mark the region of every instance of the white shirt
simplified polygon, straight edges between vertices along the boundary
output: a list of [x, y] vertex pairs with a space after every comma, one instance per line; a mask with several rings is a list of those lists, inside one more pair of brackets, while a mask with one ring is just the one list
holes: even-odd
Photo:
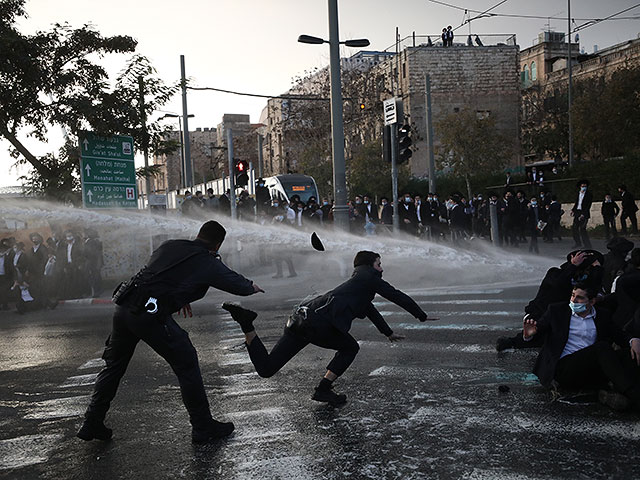
[[6, 256], [7, 255], [3, 254], [1, 255], [0, 256], [0, 275], [4, 275], [6, 274], [5, 267], [5, 262]]
[[73, 246], [74, 242], [72, 242], [67, 245], [67, 259], [68, 263], [72, 263], [71, 251]]
[[563, 351], [560, 358], [592, 345], [595, 343], [597, 336], [597, 332], [594, 320], [596, 313], [595, 308], [592, 307], [591, 311], [587, 316], [582, 317], [574, 313], [571, 314], [570, 322], [569, 335]]
[[17, 266], [19, 260], [22, 254], [22, 251], [20, 250], [18, 250], [15, 255], [13, 261], [14, 266]]
[[586, 191], [580, 191], [579, 195], [578, 200], [577, 210], [582, 210], [582, 202], [586, 193]]

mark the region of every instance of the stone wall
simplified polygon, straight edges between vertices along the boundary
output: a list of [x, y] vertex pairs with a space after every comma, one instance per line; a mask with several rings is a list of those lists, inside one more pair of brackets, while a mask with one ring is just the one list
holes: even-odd
[[[410, 47], [401, 52], [398, 64], [401, 90], [404, 101], [405, 114], [410, 114], [410, 120], [415, 127], [414, 143], [416, 147], [411, 162], [412, 173], [417, 176], [425, 176], [428, 168], [428, 153], [426, 141], [426, 74], [430, 74], [433, 122], [446, 115], [465, 108], [470, 108], [495, 118], [497, 126], [507, 138], [513, 139], [514, 154], [509, 163], [514, 166], [520, 164], [519, 144], [520, 96], [518, 46], [501, 46], [474, 47], [456, 46], [448, 48], [426, 47]], [[434, 145], [436, 152], [439, 144], [436, 130], [434, 134]]]

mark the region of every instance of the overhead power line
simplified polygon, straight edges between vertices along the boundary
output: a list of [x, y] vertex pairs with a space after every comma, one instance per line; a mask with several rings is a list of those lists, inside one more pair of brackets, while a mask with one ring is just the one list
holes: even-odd
[[329, 101], [330, 98], [316, 96], [302, 95], [268, 95], [252, 93], [240, 92], [229, 90], [211, 87], [192, 87], [188, 86], [187, 89], [189, 90], [206, 91], [204, 90], [214, 91], [236, 95], [272, 99], [279, 99], [302, 100]]
[[[513, 18], [536, 19], [542, 19], [544, 20], [552, 18], [561, 21], [565, 21], [569, 18], [563, 17], [534, 15], [499, 13], [491, 13], [485, 14], [489, 17], [504, 17]], [[589, 22], [609, 20], [636, 20], [640, 19], [640, 16], [626, 16], [628, 17], [608, 18], [604, 19], [596, 18], [584, 18], [572, 17], [572, 20]], [[477, 14], [482, 14], [482, 11], [462, 7], [438, 0], [427, 0], [428, 2], [445, 6], [455, 9], [469, 12]], [[636, 8], [634, 7], [628, 9]]]

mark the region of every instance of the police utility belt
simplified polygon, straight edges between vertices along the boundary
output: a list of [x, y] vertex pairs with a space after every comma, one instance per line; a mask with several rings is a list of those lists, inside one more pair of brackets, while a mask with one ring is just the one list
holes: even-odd
[[162, 299], [157, 298], [150, 294], [147, 283], [155, 276], [166, 272], [201, 252], [190, 252], [188, 255], [154, 273], [148, 271], [146, 266], [139, 272], [129, 280], [121, 283], [116, 288], [113, 293], [112, 298], [113, 303], [120, 306], [128, 306], [131, 313], [137, 315], [143, 313], [154, 315], [164, 311]]

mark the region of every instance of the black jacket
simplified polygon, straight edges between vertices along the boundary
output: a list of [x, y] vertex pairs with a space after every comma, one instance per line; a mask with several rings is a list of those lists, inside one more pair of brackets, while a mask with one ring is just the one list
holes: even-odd
[[581, 210], [578, 210], [579, 194], [577, 195], [576, 200], [572, 209], [575, 215], [579, 211], [581, 215], [582, 215], [586, 218], [590, 218], [590, 210], [592, 205], [593, 199], [593, 195], [588, 189], [585, 193], [581, 206]]
[[334, 289], [323, 295], [301, 304], [328, 320], [334, 327], [344, 333], [349, 331], [354, 319], [368, 317], [382, 334], [388, 336], [392, 333], [391, 329], [372, 303], [373, 298], [378, 294], [401, 307], [419, 319], [427, 319], [427, 314], [409, 296], [398, 290], [382, 279], [382, 274], [371, 266], [362, 265], [355, 268], [351, 278]]
[[612, 219], [617, 216], [620, 210], [618, 206], [615, 201], [610, 202], [602, 202], [601, 211], [603, 218], [607, 218]]
[[383, 224], [388, 225], [392, 225], [393, 223], [393, 207], [389, 204], [387, 203], [386, 205], [382, 206], [380, 218], [380, 223]]
[[[210, 286], [237, 295], [247, 296], [254, 293], [253, 282], [227, 267], [218, 256], [210, 253], [203, 242], [199, 240], [170, 240], [160, 245], [152, 254], [148, 266], [142, 270], [145, 296], [156, 297], [169, 314], [175, 312], [187, 304], [203, 298]], [[172, 265], [176, 266], [167, 270]]]
[[535, 298], [525, 307], [525, 313], [529, 314], [535, 319], [539, 319], [545, 312], [550, 304], [558, 302], [568, 302], [573, 288], [572, 279], [579, 269], [570, 262], [566, 262], [559, 267], [554, 267], [548, 270], [539, 288]]
[[632, 194], [626, 191], [622, 195], [622, 199], [621, 203], [622, 207], [622, 211], [627, 214], [631, 214], [635, 213], [638, 209], [637, 204], [636, 206], [635, 200]]
[[[533, 373], [537, 375], [541, 383], [545, 386], [550, 386], [554, 378], [557, 364], [568, 340], [571, 314], [571, 310], [567, 301], [550, 305], [545, 314], [537, 322], [537, 335], [545, 335], [545, 341], [536, 361]], [[596, 314], [594, 320], [597, 332], [596, 341], [613, 341], [623, 347], [627, 346], [631, 337], [625, 333], [613, 322], [609, 311], [595, 306]]]

